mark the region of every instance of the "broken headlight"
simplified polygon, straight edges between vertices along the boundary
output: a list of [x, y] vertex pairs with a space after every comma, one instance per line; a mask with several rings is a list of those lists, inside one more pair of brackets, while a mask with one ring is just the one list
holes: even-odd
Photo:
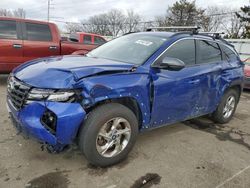
[[81, 100], [82, 99], [80, 90], [60, 90], [42, 89], [32, 89], [29, 93], [27, 97], [27, 103], [31, 102], [32, 101], [40, 101], [47, 100], [45, 101], [63, 102], [77, 102]]

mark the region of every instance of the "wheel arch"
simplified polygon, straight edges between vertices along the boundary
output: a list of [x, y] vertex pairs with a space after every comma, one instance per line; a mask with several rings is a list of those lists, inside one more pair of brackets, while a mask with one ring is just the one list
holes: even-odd
[[110, 103], [118, 103], [123, 105], [130, 109], [135, 115], [138, 121], [138, 126], [139, 130], [140, 130], [143, 124], [143, 117], [142, 110], [139, 105], [137, 100], [135, 98], [131, 97], [122, 97], [118, 98], [114, 98], [102, 100], [97, 102], [92, 106], [87, 109], [86, 110], [87, 114], [88, 113], [97, 107], [101, 105], [104, 105]]
[[[239, 94], [239, 98], [240, 98], [243, 88], [242, 84], [235, 82], [237, 83], [233, 83], [227, 87], [224, 91], [223, 95], [229, 90], [233, 89], [234, 90]], [[237, 102], [239, 102], [238, 100]]]

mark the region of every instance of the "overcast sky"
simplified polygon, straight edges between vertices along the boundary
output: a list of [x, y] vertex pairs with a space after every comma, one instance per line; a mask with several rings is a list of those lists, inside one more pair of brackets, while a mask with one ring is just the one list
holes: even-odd
[[[78, 22], [82, 20], [87, 19], [91, 16], [96, 14], [103, 13], [113, 8], [117, 8], [125, 11], [128, 9], [132, 9], [143, 17], [147, 20], [152, 20], [156, 16], [160, 15], [164, 15], [167, 7], [173, 4], [176, 0], [51, 0], [51, 20], [56, 20]], [[7, 9], [13, 9], [22, 8], [26, 10], [26, 17], [28, 18], [46, 20], [47, 18], [47, 0], [0, 0], [0, 8]], [[205, 8], [209, 6], [216, 5], [223, 7], [238, 8], [249, 3], [249, 0], [196, 0], [196, 4], [201, 7]]]

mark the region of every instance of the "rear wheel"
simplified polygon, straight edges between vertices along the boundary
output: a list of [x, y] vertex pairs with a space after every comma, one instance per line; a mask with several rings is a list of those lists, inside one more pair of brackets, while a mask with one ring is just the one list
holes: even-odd
[[121, 161], [127, 156], [129, 152], [132, 148], [136, 140], [138, 132], [138, 121], [136, 117], [132, 111], [126, 107], [120, 104], [116, 103], [110, 103], [98, 107], [89, 113], [88, 117], [83, 125], [79, 135], [79, 146], [82, 151], [89, 162], [94, 165], [101, 166], [107, 166], [112, 165]]
[[236, 90], [232, 89], [231, 89], [227, 91], [222, 98], [221, 101], [216, 110], [212, 115], [212, 118], [215, 122], [220, 123], [222, 124], [227, 123], [231, 120], [235, 112], [239, 99], [239, 94]]

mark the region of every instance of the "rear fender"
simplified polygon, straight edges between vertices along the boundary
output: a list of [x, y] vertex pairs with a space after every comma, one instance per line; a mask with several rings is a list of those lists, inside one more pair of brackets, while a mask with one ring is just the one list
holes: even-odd
[[[217, 107], [223, 96], [226, 92], [229, 89], [235, 87], [239, 87], [240, 92], [239, 94], [240, 96], [242, 89], [243, 91], [243, 83], [244, 77], [243, 73], [242, 68], [239, 68], [232, 71], [235, 71], [234, 74], [230, 74], [226, 77], [222, 77], [221, 82], [222, 87], [220, 90], [218, 87], [218, 95], [217, 99], [218, 99], [216, 108]], [[236, 75], [238, 76], [235, 76]]]

